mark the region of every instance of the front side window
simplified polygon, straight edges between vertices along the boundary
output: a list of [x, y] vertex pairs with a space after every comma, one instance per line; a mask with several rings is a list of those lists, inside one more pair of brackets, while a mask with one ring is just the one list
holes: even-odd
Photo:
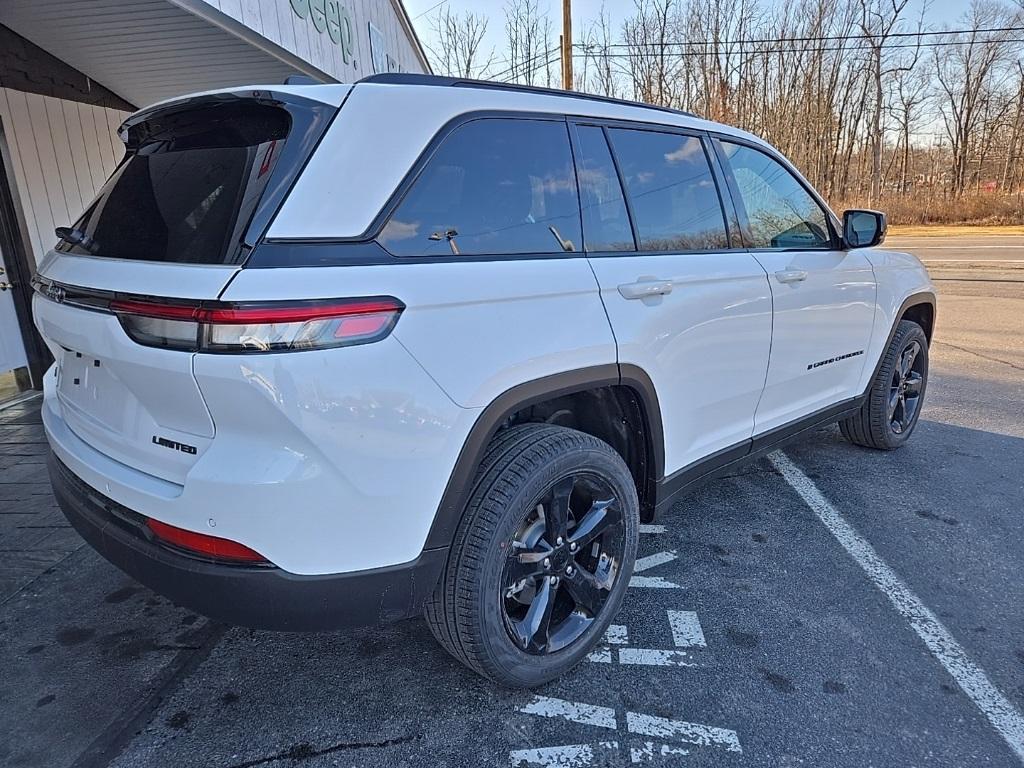
[[724, 216], [716, 186], [702, 142], [698, 137], [652, 131], [614, 128], [609, 133], [633, 212], [641, 250], [656, 251], [684, 251], [728, 248]]
[[440, 145], [382, 230], [378, 241], [395, 256], [446, 256], [561, 253], [581, 250], [582, 240], [577, 187], [567, 129], [565, 122], [529, 119], [488, 118], [471, 121], [455, 129]]
[[752, 248], [799, 249], [819, 249], [829, 247], [831, 242], [826, 216], [821, 207], [788, 169], [767, 154], [743, 145], [722, 141], [722, 147], [731, 167], [749, 222], [748, 237]]

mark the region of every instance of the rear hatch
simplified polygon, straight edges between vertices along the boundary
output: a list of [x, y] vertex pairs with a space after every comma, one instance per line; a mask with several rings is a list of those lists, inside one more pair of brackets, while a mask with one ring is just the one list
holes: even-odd
[[174, 321], [154, 321], [131, 337], [113, 309], [136, 302], [198, 306], [217, 299], [255, 246], [347, 93], [348, 86], [324, 86], [313, 88], [207, 94], [161, 105], [131, 116], [118, 131], [127, 153], [89, 207], [72, 226], [58, 231], [61, 241], [40, 266], [33, 305], [36, 324], [55, 358], [55, 392], [62, 419], [78, 438], [109, 457], [148, 474], [181, 484], [216, 432], [193, 372], [193, 353]]

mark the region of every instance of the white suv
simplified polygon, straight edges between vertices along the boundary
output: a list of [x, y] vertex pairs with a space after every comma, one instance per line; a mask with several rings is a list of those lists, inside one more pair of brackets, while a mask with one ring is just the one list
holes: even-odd
[[40, 266], [33, 314], [57, 362], [46, 377], [43, 417], [52, 450], [51, 473], [57, 499], [76, 528], [104, 556], [153, 589], [218, 620], [258, 627], [313, 631], [425, 615], [439, 641], [470, 668], [508, 685], [537, 685], [571, 668], [597, 642], [621, 604], [633, 568], [639, 524], [672, 505], [685, 489], [812, 427], [836, 421], [855, 444], [894, 449], [909, 438], [924, 397], [935, 297], [925, 268], [909, 255], [871, 249], [886, 233], [882, 214], [848, 210], [841, 223], [785, 158], [754, 136], [680, 112], [568, 93], [410, 75], [385, 75], [348, 85], [263, 87], [201, 94], [155, 105], [129, 118], [119, 132], [128, 152], [104, 188]]

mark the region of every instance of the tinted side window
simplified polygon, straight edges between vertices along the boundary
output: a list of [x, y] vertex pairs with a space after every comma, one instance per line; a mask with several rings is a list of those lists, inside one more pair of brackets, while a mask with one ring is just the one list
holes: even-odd
[[609, 132], [630, 201], [642, 250], [704, 250], [728, 247], [724, 216], [714, 179], [701, 140], [691, 136], [630, 129], [611, 129]]
[[594, 126], [578, 126], [577, 131], [578, 144], [577, 169], [581, 200], [585, 246], [588, 251], [633, 251], [635, 247], [632, 230], [619, 179], [602, 128]]
[[747, 213], [751, 248], [827, 248], [831, 241], [825, 213], [811, 195], [784, 166], [763, 152], [741, 145], [723, 141], [722, 146], [729, 163]]
[[582, 240], [577, 187], [567, 129], [565, 122], [503, 118], [474, 120], [457, 128], [442, 142], [385, 226], [378, 241], [397, 256], [427, 256], [550, 253], [580, 250]]

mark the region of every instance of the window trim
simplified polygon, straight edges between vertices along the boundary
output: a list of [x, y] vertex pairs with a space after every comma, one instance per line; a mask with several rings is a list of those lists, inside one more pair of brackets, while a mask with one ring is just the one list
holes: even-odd
[[[569, 119], [569, 125], [574, 164], [574, 171], [577, 181], [578, 198], [581, 212], [581, 226], [583, 245], [583, 253], [589, 256], [593, 254], [605, 254], [634, 255], [639, 252], [639, 241], [630, 201], [625, 192], [624, 183], [618, 163], [605, 126], [598, 121], [586, 121]], [[633, 248], [624, 250], [599, 250], [591, 251], [587, 246], [587, 236], [585, 223], [583, 219], [583, 207], [582, 192], [579, 178], [581, 157], [581, 141], [577, 131], [582, 127], [593, 128], [600, 130], [610, 157], [622, 197], [633, 241]]]
[[[816, 191], [803, 177], [787, 159], [771, 147], [737, 136], [715, 132], [709, 132], [709, 137], [726, 179], [740, 226], [739, 236], [746, 246], [745, 250], [751, 253], [818, 252], [843, 250], [838, 234], [839, 228], [838, 220], [830, 208]], [[724, 141], [759, 152], [778, 163], [798, 184], [822, 211], [829, 233], [829, 242], [821, 246], [811, 247], [790, 247], [786, 248], [754, 247], [750, 239], [750, 220], [731, 166], [722, 144]]]

